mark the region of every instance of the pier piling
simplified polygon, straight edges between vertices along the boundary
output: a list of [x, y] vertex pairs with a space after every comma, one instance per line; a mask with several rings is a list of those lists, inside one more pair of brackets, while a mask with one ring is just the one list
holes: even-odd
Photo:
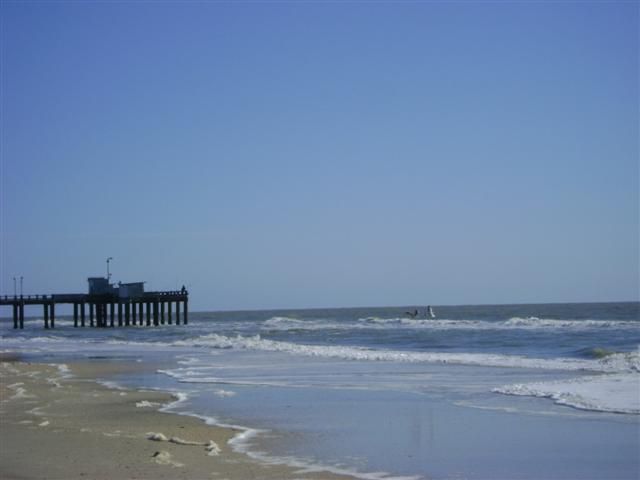
[[185, 299], [183, 302], [184, 304], [184, 325], [187, 325], [188, 323], [188, 302], [186, 298]]
[[125, 326], [130, 326], [131, 305], [128, 301], [125, 305]]

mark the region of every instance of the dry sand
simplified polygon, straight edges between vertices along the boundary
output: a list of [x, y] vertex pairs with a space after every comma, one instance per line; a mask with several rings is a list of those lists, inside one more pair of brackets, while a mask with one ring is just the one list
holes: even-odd
[[[94, 381], [101, 366], [99, 362], [69, 366], [74, 376], [68, 377], [58, 366], [16, 361], [5, 356], [0, 364], [0, 479], [233, 479], [335, 479], [346, 478], [326, 472], [301, 472], [287, 466], [265, 465], [232, 450], [228, 443], [238, 432], [228, 428], [211, 427], [196, 418], [160, 412], [157, 406], [174, 401], [170, 394], [158, 392], [108, 389]], [[156, 433], [156, 440], [148, 439]], [[109, 365], [101, 365], [105, 368], [115, 368]]]

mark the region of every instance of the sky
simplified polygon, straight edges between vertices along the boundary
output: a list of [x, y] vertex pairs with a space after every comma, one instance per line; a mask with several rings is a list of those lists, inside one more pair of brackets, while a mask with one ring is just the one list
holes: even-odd
[[113, 281], [146, 281], [146, 290], [190, 289], [190, 310], [615, 301], [639, 300], [639, 6], [638, 2], [481, 2], [331, 2], [13, 1], [2, 0], [0, 46], [0, 293], [13, 295], [14, 279], [23, 278], [23, 294], [85, 292], [87, 277], [105, 275], [108, 256]]

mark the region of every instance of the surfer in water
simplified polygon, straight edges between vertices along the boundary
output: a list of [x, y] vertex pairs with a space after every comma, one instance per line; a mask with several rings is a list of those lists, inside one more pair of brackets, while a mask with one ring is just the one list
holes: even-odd
[[425, 311], [425, 318], [430, 318], [432, 319], [436, 318], [436, 317], [433, 310], [431, 306], [428, 306], [426, 310]]
[[405, 314], [412, 318], [416, 318], [418, 315], [418, 310], [416, 309], [412, 312], [409, 311], [405, 312]]

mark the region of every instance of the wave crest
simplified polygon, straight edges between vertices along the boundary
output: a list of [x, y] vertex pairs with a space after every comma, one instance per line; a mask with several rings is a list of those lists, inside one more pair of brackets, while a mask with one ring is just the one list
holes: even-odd
[[565, 358], [548, 359], [534, 358], [512, 355], [473, 353], [419, 352], [411, 351], [382, 350], [353, 346], [338, 346], [308, 345], [264, 339], [259, 335], [247, 337], [239, 335], [232, 337], [216, 334], [209, 334], [192, 339], [173, 342], [179, 346], [192, 346], [222, 349], [254, 350], [258, 351], [279, 352], [298, 355], [347, 360], [434, 363], [500, 367], [529, 368], [559, 370], [583, 370], [603, 372], [615, 372], [640, 371], [640, 351], [621, 354], [612, 354], [598, 360]]
[[591, 376], [569, 380], [524, 384], [515, 384], [493, 389], [493, 392], [507, 395], [540, 397], [553, 399], [557, 404], [569, 406], [580, 409], [615, 413], [640, 414], [640, 396], [638, 396], [638, 386], [640, 382], [640, 373], [627, 373]]

